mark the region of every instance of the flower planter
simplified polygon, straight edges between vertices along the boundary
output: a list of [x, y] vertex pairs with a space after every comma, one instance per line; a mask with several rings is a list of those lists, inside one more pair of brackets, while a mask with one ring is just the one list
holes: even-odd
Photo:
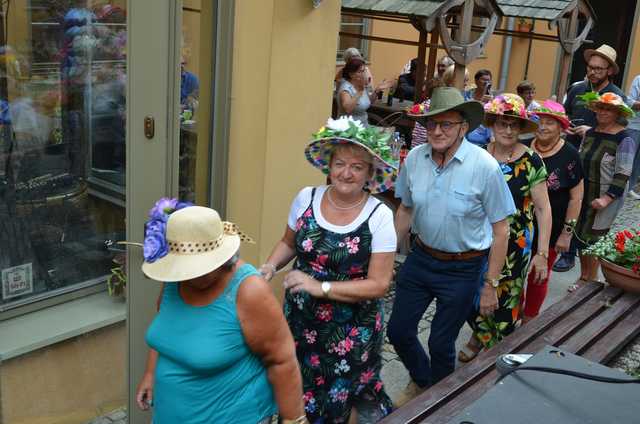
[[599, 259], [606, 281], [612, 286], [617, 287], [625, 291], [640, 294], [640, 276], [631, 270], [615, 264], [601, 258]]

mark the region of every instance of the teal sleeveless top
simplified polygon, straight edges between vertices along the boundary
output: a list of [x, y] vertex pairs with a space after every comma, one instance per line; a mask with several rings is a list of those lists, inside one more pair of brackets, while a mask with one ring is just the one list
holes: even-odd
[[252, 353], [245, 341], [237, 314], [236, 303], [238, 288], [247, 277], [258, 274], [253, 266], [244, 263], [236, 272], [221, 295], [207, 306], [192, 306], [184, 302], [178, 291], [179, 283], [166, 283], [159, 312], [147, 331], [146, 338], [148, 345], [159, 353], [155, 375], [153, 410], [153, 424], [197, 424], [224, 423], [255, 424], [277, 412], [271, 386], [267, 377], [267, 372], [260, 359]]

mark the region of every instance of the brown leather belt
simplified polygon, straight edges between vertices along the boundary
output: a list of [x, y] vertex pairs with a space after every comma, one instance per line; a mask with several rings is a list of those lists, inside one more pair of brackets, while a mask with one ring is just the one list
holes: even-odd
[[489, 249], [481, 250], [483, 251], [473, 250], [456, 253], [451, 253], [442, 251], [429, 247], [423, 243], [419, 237], [416, 237], [416, 244], [421, 250], [439, 260], [445, 261], [462, 260], [466, 260], [476, 258], [488, 254]]

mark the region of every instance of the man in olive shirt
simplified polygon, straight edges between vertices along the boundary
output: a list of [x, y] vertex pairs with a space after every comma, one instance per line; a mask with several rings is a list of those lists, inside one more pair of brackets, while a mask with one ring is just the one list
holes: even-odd
[[[396, 196], [402, 200], [396, 215], [396, 228], [399, 242], [406, 237], [410, 226], [417, 237], [415, 243], [396, 279], [396, 297], [388, 327], [388, 336], [415, 384], [410, 389], [414, 394], [444, 378], [454, 370], [456, 339], [480, 292], [479, 310], [482, 315], [490, 315], [497, 307], [496, 287], [505, 261], [509, 229], [507, 217], [515, 212], [515, 206], [499, 165], [485, 150], [470, 143], [463, 137], [466, 133], [479, 125], [484, 115], [482, 104], [475, 101], [465, 102], [458, 89], [446, 87], [434, 89], [430, 112], [420, 115], [410, 115], [427, 129], [429, 143], [415, 148], [408, 155], [396, 183]], [[430, 359], [418, 341], [417, 332], [418, 323], [434, 298], [437, 302], [428, 343]]]

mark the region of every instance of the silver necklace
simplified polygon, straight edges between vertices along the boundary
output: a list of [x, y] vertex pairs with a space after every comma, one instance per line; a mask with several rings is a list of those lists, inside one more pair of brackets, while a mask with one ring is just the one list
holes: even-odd
[[338, 206], [334, 201], [331, 196], [330, 192], [333, 187], [331, 184], [327, 190], [327, 198], [330, 204], [335, 208], [339, 210], [350, 210], [357, 207], [361, 205], [367, 197], [366, 192], [359, 201], [349, 206], [345, 207]]

